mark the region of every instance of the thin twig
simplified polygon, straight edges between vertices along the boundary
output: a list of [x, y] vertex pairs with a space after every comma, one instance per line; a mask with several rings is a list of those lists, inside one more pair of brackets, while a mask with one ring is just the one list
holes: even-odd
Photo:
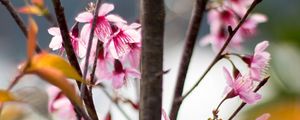
[[170, 115], [170, 119], [172, 120], [176, 120], [177, 115], [182, 102], [177, 100], [179, 98], [181, 98], [186, 77], [189, 65], [191, 59], [199, 29], [201, 28], [201, 23], [207, 2], [209, 0], [196, 0], [194, 6], [195, 4], [193, 11], [190, 22], [188, 30], [186, 34], [184, 50], [182, 55], [176, 84], [173, 100], [173, 102]]
[[[232, 120], [241, 110], [246, 104], [245, 102], [241, 103], [240, 105], [229, 118], [228, 120]], [[255, 89], [254, 92], [256, 92], [262, 87], [266, 84], [270, 77], [269, 75], [268, 77], [267, 77], [261, 81]]]
[[[95, 11], [94, 12], [93, 20], [90, 33], [89, 35], [89, 39], [86, 54], [86, 60], [84, 65], [83, 74], [83, 79], [86, 79], [88, 70], [89, 60], [92, 46], [93, 42], [94, 32], [97, 24], [98, 16], [99, 11], [101, 3], [101, 0], [97, 0], [96, 7]], [[96, 111], [91, 94], [88, 89], [86, 85], [82, 84], [81, 87], [81, 96], [85, 99], [86, 105], [91, 109], [88, 109], [88, 112], [91, 116], [93, 120], [98, 120], [97, 114]]]
[[[90, 84], [93, 84], [91, 85], [95, 84], [95, 73], [97, 65], [98, 56], [99, 56], [101, 50], [103, 50], [103, 44], [99, 39], [97, 42], [97, 45], [95, 57], [93, 63], [92, 70], [90, 76]], [[91, 86], [90, 90], [90, 92], [92, 88]]]
[[[14, 7], [10, 1], [11, 0], [0, 0], [0, 2], [4, 5], [11, 15], [19, 27], [26, 38], [27, 38], [27, 30], [26, 26], [24, 22], [20, 16], [17, 11]], [[35, 50], [38, 54], [39, 53], [42, 51], [41, 48], [41, 46], [40, 48], [37, 42], [36, 45], [37, 43]]]
[[178, 100], [183, 100], [196, 88], [206, 75], [217, 62], [221, 59], [223, 55], [222, 55], [224, 51], [227, 47], [236, 33], [242, 25], [244, 23], [251, 12], [255, 7], [255, 6], [259, 4], [262, 0], [254, 0], [250, 7], [249, 8], [246, 13], [240, 21], [238, 25], [236, 26], [234, 30], [230, 32], [228, 37], [222, 48], [220, 50], [212, 62], [209, 66], [205, 71], [204, 73], [192, 88], [180, 99]]

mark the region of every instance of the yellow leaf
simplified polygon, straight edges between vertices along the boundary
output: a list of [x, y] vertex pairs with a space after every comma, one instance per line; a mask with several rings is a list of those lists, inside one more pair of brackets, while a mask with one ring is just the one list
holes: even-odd
[[8, 92], [10, 91], [4, 90], [0, 90], [0, 103], [11, 101], [14, 101], [15, 99], [15, 97], [11, 94], [13, 93]]
[[49, 67], [42, 67], [44, 68], [39, 68], [32, 72], [33, 73], [37, 74], [37, 75], [51, 84], [52, 84], [57, 87], [61, 89], [64, 94], [74, 103], [75, 103], [80, 107], [82, 108], [82, 103], [79, 96], [76, 93], [74, 87], [70, 84], [69, 83], [64, 74], [65, 73], [63, 73], [57, 69]]
[[44, 52], [39, 54], [38, 54], [32, 57], [30, 60], [29, 64], [30, 64], [28, 68], [25, 69], [25, 73], [26, 72], [36, 71], [37, 69], [44, 68], [53, 68], [62, 72], [66, 77], [74, 79], [83, 83], [87, 84], [78, 73], [75, 68], [70, 65], [65, 59], [59, 56], [54, 54], [50, 54], [46, 52]]
[[19, 12], [25, 14], [31, 14], [39, 16], [43, 16], [45, 14], [45, 10], [42, 9], [37, 6], [33, 5], [27, 5], [29, 6], [25, 6], [18, 9]]
[[27, 35], [28, 33], [28, 40], [27, 53], [29, 58], [30, 58], [34, 55], [36, 44], [36, 37], [38, 30], [38, 28], [36, 23], [30, 16], [29, 18], [28, 31]]

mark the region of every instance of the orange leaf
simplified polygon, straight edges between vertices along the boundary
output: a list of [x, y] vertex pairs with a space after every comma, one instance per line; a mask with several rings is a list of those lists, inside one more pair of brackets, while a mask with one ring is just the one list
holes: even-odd
[[38, 7], [34, 5], [30, 5], [28, 6], [22, 7], [18, 9], [19, 12], [25, 14], [31, 14], [39, 16], [41, 16], [45, 14], [44, 10], [39, 8], [40, 7]]
[[36, 23], [30, 16], [29, 18], [28, 33], [27, 32], [28, 36], [28, 40], [27, 43], [28, 41], [27, 45], [28, 43], [27, 49], [27, 53], [29, 58], [33, 57], [35, 51], [36, 43], [36, 37], [38, 30], [38, 28]]
[[13, 93], [8, 92], [10, 91], [4, 90], [0, 90], [0, 103], [11, 101], [14, 101], [15, 99], [15, 97], [11, 94]]
[[66, 77], [74, 79], [83, 83], [87, 84], [77, 72], [75, 68], [74, 68], [63, 58], [59, 56], [54, 54], [50, 54], [46, 52], [42, 52], [42, 53], [36, 55], [31, 58], [29, 67], [25, 69], [25, 72], [29, 72], [34, 71], [37, 69], [48, 67], [46, 68], [53, 68], [62, 72]]
[[36, 5], [39, 6], [44, 6], [44, 1], [42, 0], [31, 0], [31, 3]]

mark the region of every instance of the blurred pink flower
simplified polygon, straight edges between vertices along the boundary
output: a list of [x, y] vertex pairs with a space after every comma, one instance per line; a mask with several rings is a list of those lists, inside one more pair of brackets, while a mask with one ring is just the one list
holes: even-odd
[[254, 54], [253, 55], [249, 55], [242, 58], [248, 65], [250, 70], [250, 75], [251, 79], [255, 80], [256, 81], [261, 81], [261, 76], [264, 69], [266, 69], [267, 66], [269, 62], [270, 58], [270, 53], [264, 50], [269, 46], [269, 42], [268, 41], [264, 41], [259, 43], [258, 43], [255, 48]]
[[[109, 22], [120, 22], [125, 23], [127, 22], [120, 17], [115, 15], [110, 14], [109, 16], [108, 13], [110, 12], [114, 9], [114, 5], [112, 4], [107, 3], [103, 3], [100, 8], [99, 11], [95, 29], [95, 36], [100, 40], [104, 42], [105, 41], [108, 39], [112, 31], [111, 32], [111, 27]], [[89, 39], [89, 37], [92, 25], [93, 19], [93, 14], [90, 12], [82, 12], [74, 19], [77, 21], [83, 23], [87, 23], [82, 28], [80, 35], [81, 39], [87, 43], [87, 42]]]
[[260, 116], [257, 118], [255, 119], [258, 120], [267, 120], [272, 116], [268, 113], [264, 113], [264, 114]]
[[223, 68], [225, 75], [225, 77], [227, 81], [228, 86], [225, 91], [227, 94], [226, 98], [232, 98], [237, 96], [241, 97], [239, 98], [245, 102], [245, 103], [252, 104], [256, 102], [262, 97], [259, 94], [252, 91], [253, 85], [253, 81], [248, 77], [250, 76], [243, 76], [239, 75], [235, 78], [232, 77], [227, 69], [225, 67]]
[[[252, 1], [246, 0], [232, 0], [224, 2], [224, 5], [214, 9], [211, 9], [208, 13], [208, 23], [210, 27], [210, 33], [202, 38], [201, 39], [201, 45], [206, 45], [211, 44], [213, 48], [214, 51], [219, 51], [219, 50], [224, 44], [227, 38], [229, 37], [228, 26], [235, 28], [238, 24], [240, 20], [244, 15], [245, 13]], [[246, 39], [247, 38], [254, 36], [257, 30], [257, 25], [260, 23], [266, 22], [267, 21], [267, 17], [261, 14], [251, 14], [236, 33], [232, 39], [229, 45], [228, 49], [234, 48], [236, 49], [240, 49], [241, 47], [241, 43], [243, 43]], [[244, 9], [244, 12], [240, 12], [243, 11]], [[236, 7], [236, 9], [233, 8]]]
[[170, 119], [165, 110], [163, 108], [162, 110], [162, 115], [161, 119], [164, 120], [170, 120]]
[[119, 24], [112, 25], [112, 34], [110, 38], [107, 42], [104, 43], [105, 49], [107, 49], [114, 59], [119, 59], [123, 57], [130, 52], [131, 48], [130, 44], [133, 43], [138, 43], [141, 41], [141, 37], [140, 32], [139, 33], [136, 29], [140, 27], [140, 24], [134, 23], [130, 25], [122, 24], [119, 23]]
[[[56, 50], [61, 49], [59, 50], [64, 50], [64, 48], [62, 46], [62, 38], [60, 30], [58, 27], [52, 27], [48, 29], [48, 33], [53, 36], [49, 45], [49, 48], [53, 49], [51, 50]], [[70, 35], [73, 48], [76, 54], [81, 58], [85, 55], [86, 47], [84, 47], [84, 45], [78, 38], [78, 36], [74, 36], [71, 32]]]
[[108, 80], [112, 80], [112, 83], [113, 87], [117, 89], [122, 87], [126, 82], [129, 77], [137, 78], [140, 79], [140, 71], [139, 73], [136, 69], [132, 68], [123, 68], [122, 62], [117, 59], [115, 59], [114, 62], [114, 69], [111, 74], [106, 77]]
[[77, 119], [75, 111], [74, 112], [73, 106], [67, 97], [64, 95], [63, 94], [60, 89], [54, 86], [49, 86], [47, 90], [49, 97], [49, 102], [48, 106], [49, 110], [50, 113], [54, 114], [54, 116], [62, 120], [75, 120]]

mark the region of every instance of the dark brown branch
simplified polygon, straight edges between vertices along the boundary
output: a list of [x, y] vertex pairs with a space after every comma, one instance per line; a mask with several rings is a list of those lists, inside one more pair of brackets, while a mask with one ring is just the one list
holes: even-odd
[[187, 33], [186, 32], [185, 44], [183, 54], [181, 58], [181, 60], [178, 74], [177, 79], [174, 96], [173, 98], [173, 102], [170, 115], [170, 119], [172, 120], [176, 120], [177, 115], [182, 102], [177, 100], [179, 98], [181, 98], [183, 90], [185, 80], [187, 73], [187, 72], [192, 55], [194, 48], [196, 40], [203, 16], [203, 14], [205, 11], [206, 4], [208, 0], [196, 0], [194, 6], [195, 4], [193, 11], [190, 21], [189, 27]]
[[206, 75], [211, 69], [223, 56], [224, 55], [222, 55], [224, 51], [227, 47], [236, 33], [242, 25], [244, 23], [251, 12], [262, 0], [254, 0], [250, 7], [249, 8], [246, 13], [240, 21], [238, 25], [236, 26], [234, 30], [230, 32], [228, 37], [226, 41], [216, 56], [213, 60], [211, 64], [209, 66], [205, 71], [203, 74], [193, 87], [180, 99], [178, 100], [182, 101], [183, 100], [196, 88]]
[[141, 107], [139, 115], [140, 120], [161, 120], [162, 93], [162, 83], [163, 75], [156, 75], [163, 71], [163, 49], [164, 27], [165, 14], [164, 1], [162, 0], [141, 0], [140, 6], [141, 10], [140, 15], [141, 13], [142, 37], [142, 55], [141, 70], [142, 74], [141, 79], [140, 94], [140, 107]]
[[[0, 0], [0, 2], [4, 5], [11, 15], [17, 24], [19, 28], [20, 28], [25, 37], [27, 38], [27, 30], [26, 26], [24, 22], [20, 16], [17, 11], [9, 0]], [[38, 54], [39, 53], [41, 52], [41, 48], [39, 46], [37, 42], [36, 45], [37, 43], [35, 50]]]
[[[60, 29], [63, 41], [63, 45], [66, 51], [67, 56], [70, 63], [77, 71], [80, 75], [82, 75], [80, 67], [75, 53], [73, 47], [71, 43], [71, 39], [70, 38], [68, 29], [64, 13], [64, 10], [61, 4], [60, 0], [52, 0], [52, 2], [54, 6], [56, 17], [57, 20], [59, 24], [58, 24]], [[78, 115], [79, 114], [87, 114], [83, 111], [85, 113], [78, 113], [79, 111], [75, 109]], [[81, 82], [77, 82], [78, 87], [80, 87]], [[91, 118], [84, 118], [89, 120]], [[83, 116], [81, 117], [86, 117], [87, 115]], [[85, 103], [87, 102], [85, 101], [84, 101]], [[87, 109], [89, 109], [88, 107]]]
[[[231, 120], [241, 111], [242, 107], [243, 109], [246, 104], [245, 102], [244, 102], [242, 103], [241, 104], [234, 112], [229, 118], [228, 120]], [[254, 92], [257, 92], [260, 88], [261, 90], [261, 86], [262, 87], [266, 84], [270, 77], [267, 77], [261, 81], [255, 89]]]

